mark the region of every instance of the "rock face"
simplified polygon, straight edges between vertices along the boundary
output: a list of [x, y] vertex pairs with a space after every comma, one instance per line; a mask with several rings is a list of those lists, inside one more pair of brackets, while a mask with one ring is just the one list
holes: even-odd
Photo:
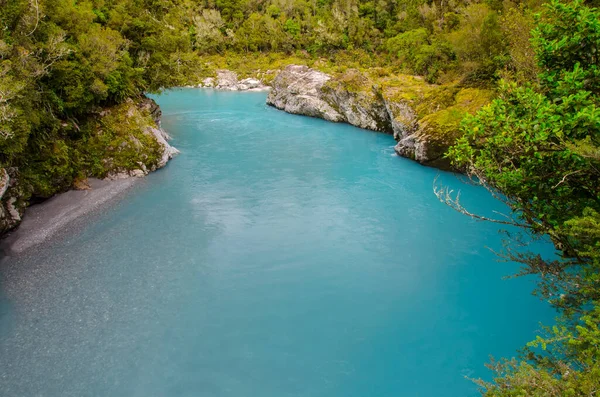
[[[106, 148], [106, 152], [98, 154], [104, 158], [104, 165], [107, 171], [106, 178], [111, 179], [121, 179], [131, 177], [142, 177], [155, 170], [164, 167], [170, 159], [180, 152], [167, 142], [170, 138], [160, 125], [161, 110], [153, 100], [148, 98], [144, 98], [138, 103], [130, 101], [120, 106], [120, 108], [107, 110], [101, 118], [105, 120], [109, 118], [114, 118], [104, 124], [114, 124], [122, 119], [122, 115], [125, 111], [128, 128], [123, 130], [116, 126], [112, 128], [114, 134], [121, 143], [116, 147]], [[133, 159], [135, 166], [129, 166]]]
[[257, 79], [249, 78], [239, 80], [236, 73], [228, 70], [218, 70], [216, 79], [211, 77], [205, 78], [199, 86], [199, 87], [210, 88], [229, 91], [260, 91], [267, 90], [270, 88]]
[[327, 74], [304, 66], [290, 65], [274, 79], [271, 90], [267, 99], [267, 104], [290, 113], [312, 116], [335, 122], [345, 122], [362, 128], [385, 132], [392, 133], [392, 121], [385, 102], [376, 88], [366, 86], [366, 90], [352, 90], [351, 87], [356, 84], [364, 87], [368, 83], [364, 77], [357, 72], [350, 71], [343, 81], [334, 80]]
[[162, 111], [156, 102], [148, 98], [144, 98], [144, 99], [140, 106], [142, 109], [147, 108], [157, 126], [149, 126], [146, 131], [150, 133], [162, 148], [162, 154], [156, 168], [161, 168], [165, 166], [169, 160], [179, 153], [179, 150], [170, 145], [168, 142], [171, 138], [161, 127], [161, 121]]
[[4, 232], [13, 228], [20, 222], [26, 205], [26, 203], [23, 199], [27, 192], [24, 191], [23, 187], [19, 185], [17, 177], [18, 173], [15, 168], [0, 168], [0, 235]]
[[305, 66], [289, 65], [272, 81], [272, 88], [267, 99], [267, 104], [290, 113], [312, 116], [335, 122], [345, 122], [361, 128], [393, 134], [397, 142], [395, 149], [399, 155], [410, 158], [424, 164], [447, 168], [441, 159], [447, 147], [435, 144], [423, 134], [415, 110], [405, 102], [386, 99], [381, 90], [358, 71], [352, 70], [337, 78], [333, 78], [329, 75]]
[[326, 101], [322, 90], [324, 85], [332, 78], [329, 75], [305, 66], [290, 65], [275, 78], [272, 83], [272, 88], [267, 99], [267, 104], [290, 113], [322, 118], [329, 121], [337, 122], [346, 121], [340, 112]]

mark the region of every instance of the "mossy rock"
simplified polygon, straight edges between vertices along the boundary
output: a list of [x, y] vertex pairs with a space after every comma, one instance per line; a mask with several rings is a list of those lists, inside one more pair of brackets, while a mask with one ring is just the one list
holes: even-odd
[[[461, 134], [460, 125], [464, 117], [468, 114], [473, 114], [490, 102], [493, 98], [493, 91], [474, 88], [465, 88], [456, 91], [449, 106], [423, 116], [420, 121], [423, 134], [427, 135], [429, 139], [451, 146]], [[449, 101], [447, 94], [453, 91], [450, 89], [446, 89], [443, 94], [434, 96], [435, 100]], [[447, 102], [440, 102], [432, 101], [431, 104], [422, 104], [421, 112], [426, 107], [437, 106]]]
[[335, 76], [325, 84], [328, 86], [334, 88], [340, 88], [352, 93], [361, 93], [370, 97], [373, 96], [372, 88], [373, 82], [365, 75], [356, 69], [349, 69], [341, 74]]
[[381, 87], [384, 96], [388, 101], [395, 102], [403, 102], [408, 104], [414, 106], [428, 94], [433, 90], [437, 88], [437, 86], [427, 83], [422, 77], [409, 75], [398, 74], [396, 75], [384, 76], [376, 79], [376, 83]]
[[91, 120], [86, 127], [87, 134], [78, 147], [83, 159], [84, 166], [89, 176], [104, 177], [111, 173], [131, 171], [139, 169], [144, 171], [156, 168], [162, 153], [162, 148], [151, 133], [149, 129], [157, 127], [151, 113], [150, 109], [141, 107], [133, 101], [129, 101], [102, 111], [97, 118]]

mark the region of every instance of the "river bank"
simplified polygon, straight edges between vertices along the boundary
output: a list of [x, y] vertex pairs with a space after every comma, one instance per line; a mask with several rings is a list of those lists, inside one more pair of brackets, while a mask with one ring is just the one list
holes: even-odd
[[[62, 126], [66, 129], [70, 128], [85, 129], [87, 133], [69, 142], [71, 152], [67, 157], [72, 167], [62, 173], [56, 171], [56, 166], [40, 174], [25, 172], [17, 167], [0, 168], [0, 236], [16, 228], [20, 223], [31, 201], [50, 200], [66, 191], [70, 195], [78, 195], [70, 189], [85, 188], [88, 178], [119, 180], [145, 176], [149, 173], [165, 166], [179, 151], [168, 143], [170, 137], [161, 127], [161, 110], [154, 101], [146, 97], [142, 97], [135, 100], [128, 99], [123, 103], [112, 107], [101, 108], [81, 126]], [[102, 188], [97, 197], [95, 192], [90, 194], [94, 201], [107, 194], [108, 185], [112, 185], [111, 189], [133, 182], [124, 182], [100, 184], [94, 180], [91, 184], [92, 191], [97, 187]]]
[[[270, 91], [266, 103], [289, 113], [312, 116], [335, 122], [344, 122], [361, 128], [392, 134], [397, 143], [395, 149], [396, 153], [425, 165], [446, 170], [452, 169], [444, 154], [460, 135], [460, 122], [466, 114], [472, 114], [491, 100], [493, 93], [488, 90], [462, 87], [458, 84], [436, 85], [428, 84], [419, 76], [390, 75], [376, 68], [363, 71], [355, 69], [328, 73], [302, 65], [288, 65], [279, 70], [269, 69], [239, 76], [237, 72], [225, 69], [216, 70], [214, 76], [204, 78], [193, 86], [228, 91]], [[139, 103], [129, 102], [117, 109], [104, 111], [98, 114], [98, 139], [82, 150], [92, 152], [96, 164], [101, 164], [100, 168], [88, 170], [91, 176], [114, 178], [142, 177], [155, 169], [163, 167], [178, 151], [169, 145], [168, 136], [160, 126], [161, 109], [152, 100], [144, 99]], [[0, 213], [0, 232], [13, 229], [20, 222], [27, 203], [28, 189], [19, 183], [18, 171], [1, 169], [0, 196], [2, 205]], [[109, 141], [104, 138], [107, 127], [115, 131]], [[52, 228], [41, 227], [41, 235], [48, 234]], [[55, 201], [65, 200], [65, 207], [69, 208], [69, 198]], [[92, 193], [92, 202], [99, 198]]]
[[107, 179], [103, 180], [92, 178], [88, 180], [89, 188], [84, 190], [71, 190], [57, 195], [39, 204], [34, 205], [28, 208], [18, 228], [7, 235], [0, 243], [0, 250], [5, 254], [19, 253], [31, 248], [43, 242], [66, 227], [75, 220], [94, 211], [99, 210], [111, 201], [118, 198], [137, 183], [141, 179], [132, 177], [112, 180]]

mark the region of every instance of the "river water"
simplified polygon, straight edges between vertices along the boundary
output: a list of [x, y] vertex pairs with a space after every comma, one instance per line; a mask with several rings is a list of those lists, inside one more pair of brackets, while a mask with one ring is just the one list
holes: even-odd
[[441, 204], [431, 191], [434, 179], [463, 191], [463, 202], [474, 212], [486, 213], [503, 208], [482, 189], [461, 184], [455, 177], [395, 156], [391, 136], [282, 112], [265, 106], [265, 93], [236, 93], [182, 88], [156, 97], [163, 110], [163, 124], [182, 153], [167, 166], [136, 184], [122, 199], [73, 223], [66, 232], [24, 253], [3, 259], [0, 269], [0, 394], [4, 396], [148, 396], [264, 397], [319, 396], [325, 397], [410, 396], [432, 397], [477, 395], [477, 389], [466, 377], [491, 377], [484, 365], [490, 356], [509, 356], [533, 337], [540, 320], [552, 319], [550, 308], [530, 295], [534, 280], [501, 278], [517, 270], [516, 264], [497, 262], [491, 250], [500, 248], [499, 226], [474, 221]]

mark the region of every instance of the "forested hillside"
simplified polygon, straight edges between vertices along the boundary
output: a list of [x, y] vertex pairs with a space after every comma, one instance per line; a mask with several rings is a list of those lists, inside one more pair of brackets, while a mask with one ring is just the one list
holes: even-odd
[[[191, 64], [190, 39], [180, 31], [186, 23], [186, 9], [172, 6], [168, 8], [124, 2], [113, 3], [109, 10], [89, 2], [55, 1], [19, 1], [7, 0], [0, 6], [0, 20], [3, 26], [0, 32], [0, 166], [9, 169], [15, 178], [20, 180], [21, 197], [25, 202], [30, 195], [46, 197], [70, 187], [76, 179], [93, 175], [102, 176], [112, 168], [100, 162], [107, 158], [117, 161], [120, 156], [122, 165], [127, 168], [127, 162], [135, 160], [150, 162], [145, 159], [130, 159], [108, 152], [128, 139], [128, 131], [119, 131], [123, 124], [117, 113], [126, 109], [115, 106], [131, 99], [137, 100], [143, 92], [181, 83], [186, 61]], [[139, 130], [143, 124], [151, 124], [149, 112], [142, 112], [139, 118], [130, 120], [129, 130]], [[179, 29], [168, 29], [171, 18]], [[137, 134], [136, 140], [144, 140], [144, 134]], [[111, 113], [111, 117], [98, 117]], [[134, 150], [128, 156], [135, 156]]]
[[[595, 396], [600, 388], [600, 287], [600, 194], [599, 187], [600, 103], [600, 29], [598, 1], [543, 4], [541, 0], [522, 1], [416, 0], [103, 0], [0, 0], [0, 181], [10, 176], [16, 199], [10, 205], [20, 210], [33, 200], [47, 198], [93, 176], [103, 177], [115, 171], [155, 167], [161, 154], [144, 132], [156, 119], [156, 110], [142, 95], [177, 85], [196, 84], [221, 66], [244, 71], [275, 69], [289, 63], [304, 63], [341, 72], [348, 68], [373, 69], [383, 77], [400, 73], [421, 75], [426, 82], [461, 89], [472, 87], [495, 91], [499, 98], [475, 116], [466, 118], [461, 132], [465, 135], [449, 153], [453, 163], [508, 201], [514, 212], [514, 223], [535, 235], [549, 235], [561, 255], [558, 261], [548, 262], [534, 255], [510, 256], [524, 264], [524, 273], [541, 275], [540, 295], [562, 311], [561, 326], [551, 330], [517, 361], [500, 364], [496, 384], [482, 383], [489, 396]], [[441, 195], [450, 204], [466, 212], [451, 196]], [[0, 233], [15, 225], [0, 225]]]
[[519, 3], [495, 1], [481, 2], [459, 1], [395, 1], [391, 0], [369, 1], [344, 0], [311, 2], [286, 0], [264, 1], [205, 1], [201, 12], [195, 17], [193, 26], [194, 48], [201, 53], [276, 51], [289, 52], [303, 50], [314, 56], [331, 56], [334, 51], [354, 51], [354, 58], [368, 66], [392, 66], [395, 70], [424, 75], [431, 82], [448, 81], [463, 77], [473, 83], [484, 83], [495, 77], [495, 72], [500, 69], [519, 69], [530, 75], [535, 74], [532, 52], [527, 39], [533, 20], [530, 11], [539, 8], [539, 2]]

